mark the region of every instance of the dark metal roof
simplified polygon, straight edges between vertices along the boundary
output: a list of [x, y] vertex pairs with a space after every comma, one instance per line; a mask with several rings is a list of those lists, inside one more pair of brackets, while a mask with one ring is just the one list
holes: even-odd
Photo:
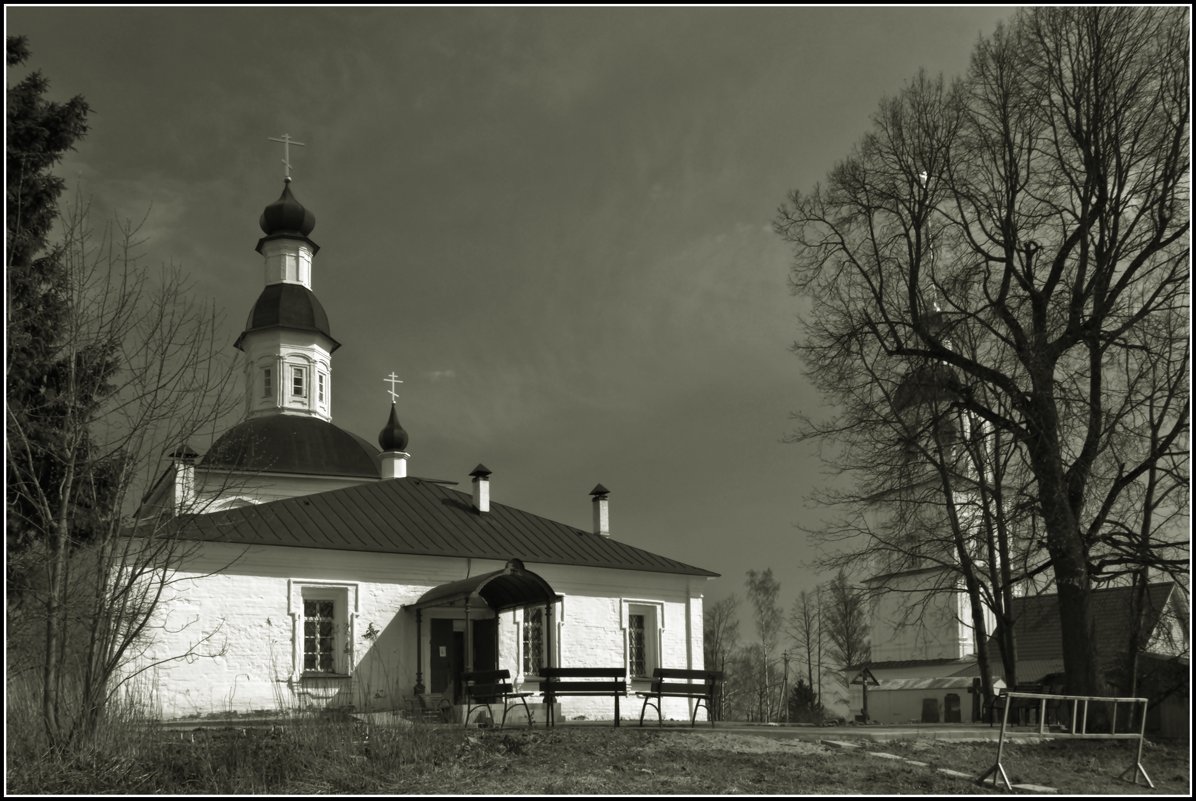
[[488, 514], [475, 511], [470, 495], [435, 482], [416, 478], [400, 478], [180, 519], [182, 537], [213, 542], [316, 548], [366, 552], [494, 559], [505, 562], [513, 557], [531, 563], [588, 566], [713, 577], [719, 575], [618, 541], [501, 504], [492, 504]]
[[332, 340], [332, 352], [341, 346], [332, 336], [327, 315], [315, 294], [302, 284], [274, 283], [266, 286], [255, 302], [247, 319], [246, 328], [234, 343], [239, 350], [246, 335], [252, 332], [274, 328], [284, 328], [317, 332]]
[[199, 464], [205, 468], [251, 472], [293, 473], [376, 478], [380, 476], [378, 449], [364, 439], [319, 418], [278, 414], [246, 420], [233, 427], [216, 441]]
[[512, 558], [504, 569], [441, 585], [426, 592], [412, 607], [417, 609], [435, 606], [460, 606], [471, 609], [491, 609], [495, 611], [545, 604], [556, 601], [559, 597], [546, 580], [534, 573], [526, 570], [520, 560]]
[[[1013, 598], [1012, 612], [1017, 640], [1017, 653], [1020, 676], [1022, 662], [1055, 663], [1062, 664], [1062, 639], [1057, 594]], [[1095, 636], [1103, 663], [1114, 663], [1125, 652], [1131, 621], [1131, 587], [1114, 587], [1092, 590], [1089, 601], [1095, 630]], [[1148, 635], [1154, 631], [1175, 588], [1174, 583], [1162, 582], [1148, 585], [1143, 618], [1143, 629]], [[990, 649], [996, 655], [997, 639], [991, 638]]]
[[918, 366], [904, 377], [893, 393], [893, 407], [898, 411], [903, 411], [912, 406], [926, 404], [943, 404], [958, 400], [958, 389], [961, 385], [958, 376], [952, 368], [942, 363], [935, 362]]

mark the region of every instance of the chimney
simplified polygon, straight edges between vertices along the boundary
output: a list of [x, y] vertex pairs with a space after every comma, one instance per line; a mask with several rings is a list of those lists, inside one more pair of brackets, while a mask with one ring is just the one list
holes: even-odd
[[594, 533], [604, 536], [610, 536], [608, 501], [609, 490], [598, 483], [591, 492], [593, 508], [593, 527]]
[[473, 504], [478, 513], [486, 513], [490, 512], [489, 479], [491, 472], [483, 465], [479, 463], [470, 474], [473, 478]]

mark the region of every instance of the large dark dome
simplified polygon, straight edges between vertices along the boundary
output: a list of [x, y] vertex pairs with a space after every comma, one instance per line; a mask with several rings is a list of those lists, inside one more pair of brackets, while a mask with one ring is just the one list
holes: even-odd
[[956, 373], [950, 366], [937, 362], [917, 366], [904, 377], [893, 393], [893, 407], [900, 412], [915, 406], [949, 403], [959, 399], [958, 389], [961, 385]]
[[233, 427], [215, 442], [201, 462], [203, 468], [259, 472], [293, 473], [378, 478], [380, 474], [378, 450], [366, 440], [319, 418], [279, 414], [247, 420]]
[[332, 337], [327, 315], [315, 294], [302, 285], [285, 283], [268, 284], [257, 299], [248, 317], [245, 330], [235, 344], [239, 349], [246, 334], [259, 330], [277, 327], [318, 332], [332, 340], [334, 352], [340, 345]]

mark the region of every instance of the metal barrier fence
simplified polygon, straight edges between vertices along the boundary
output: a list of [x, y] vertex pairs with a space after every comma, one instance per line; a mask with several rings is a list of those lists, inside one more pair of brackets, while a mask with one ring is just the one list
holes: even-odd
[[[1138, 775], [1143, 777], [1150, 788], [1155, 788], [1142, 763], [1148, 698], [1103, 697], [1033, 693], [1010, 691], [1001, 693], [1004, 703], [996, 763], [976, 780], [981, 785], [990, 777], [992, 785], [996, 788], [998, 774], [1008, 790], [1013, 789], [1002, 763], [1003, 750], [1008, 725], [1009, 713], [1014, 698], [1031, 699], [1038, 701], [1037, 716], [1039, 734], [1091, 739], [1138, 739], [1135, 763], [1120, 774], [1119, 778], [1124, 779], [1128, 773], [1133, 772], [1132, 784], [1137, 785]], [[1047, 732], [1047, 701], [1071, 701], [1070, 730]], [[1089, 702], [1111, 704], [1113, 712], [1109, 732], [1089, 732], [1087, 728], [1088, 722]], [[1141, 705], [1137, 731], [1117, 733], [1117, 711], [1120, 704]], [[1130, 709], [1131, 716], [1136, 706]]]

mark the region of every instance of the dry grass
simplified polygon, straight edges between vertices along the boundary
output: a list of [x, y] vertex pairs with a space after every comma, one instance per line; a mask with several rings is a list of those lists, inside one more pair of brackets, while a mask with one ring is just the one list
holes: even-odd
[[[89, 748], [68, 758], [27, 752], [9, 736], [8, 791], [17, 793], [248, 794], [628, 794], [980, 794], [994, 792], [936, 772], [935, 767], [948, 767], [976, 776], [993, 763], [996, 743], [911, 742], [871, 743], [860, 749], [831, 749], [812, 739], [780, 738], [703, 729], [587, 726], [563, 726], [556, 729], [465, 730], [458, 726], [419, 723], [400, 726], [367, 725], [344, 715], [297, 716], [283, 724], [171, 731], [145, 722], [128, 722]], [[1012, 779], [1054, 786], [1063, 794], [1118, 794], [1147, 791], [1116, 778], [1132, 760], [1133, 749], [1128, 742], [1047, 743], [1011, 746], [1004, 761]], [[1187, 794], [1190, 775], [1187, 749], [1153, 745], [1144, 760], [1159, 793]], [[904, 755], [927, 765], [868, 756], [868, 750]]]

